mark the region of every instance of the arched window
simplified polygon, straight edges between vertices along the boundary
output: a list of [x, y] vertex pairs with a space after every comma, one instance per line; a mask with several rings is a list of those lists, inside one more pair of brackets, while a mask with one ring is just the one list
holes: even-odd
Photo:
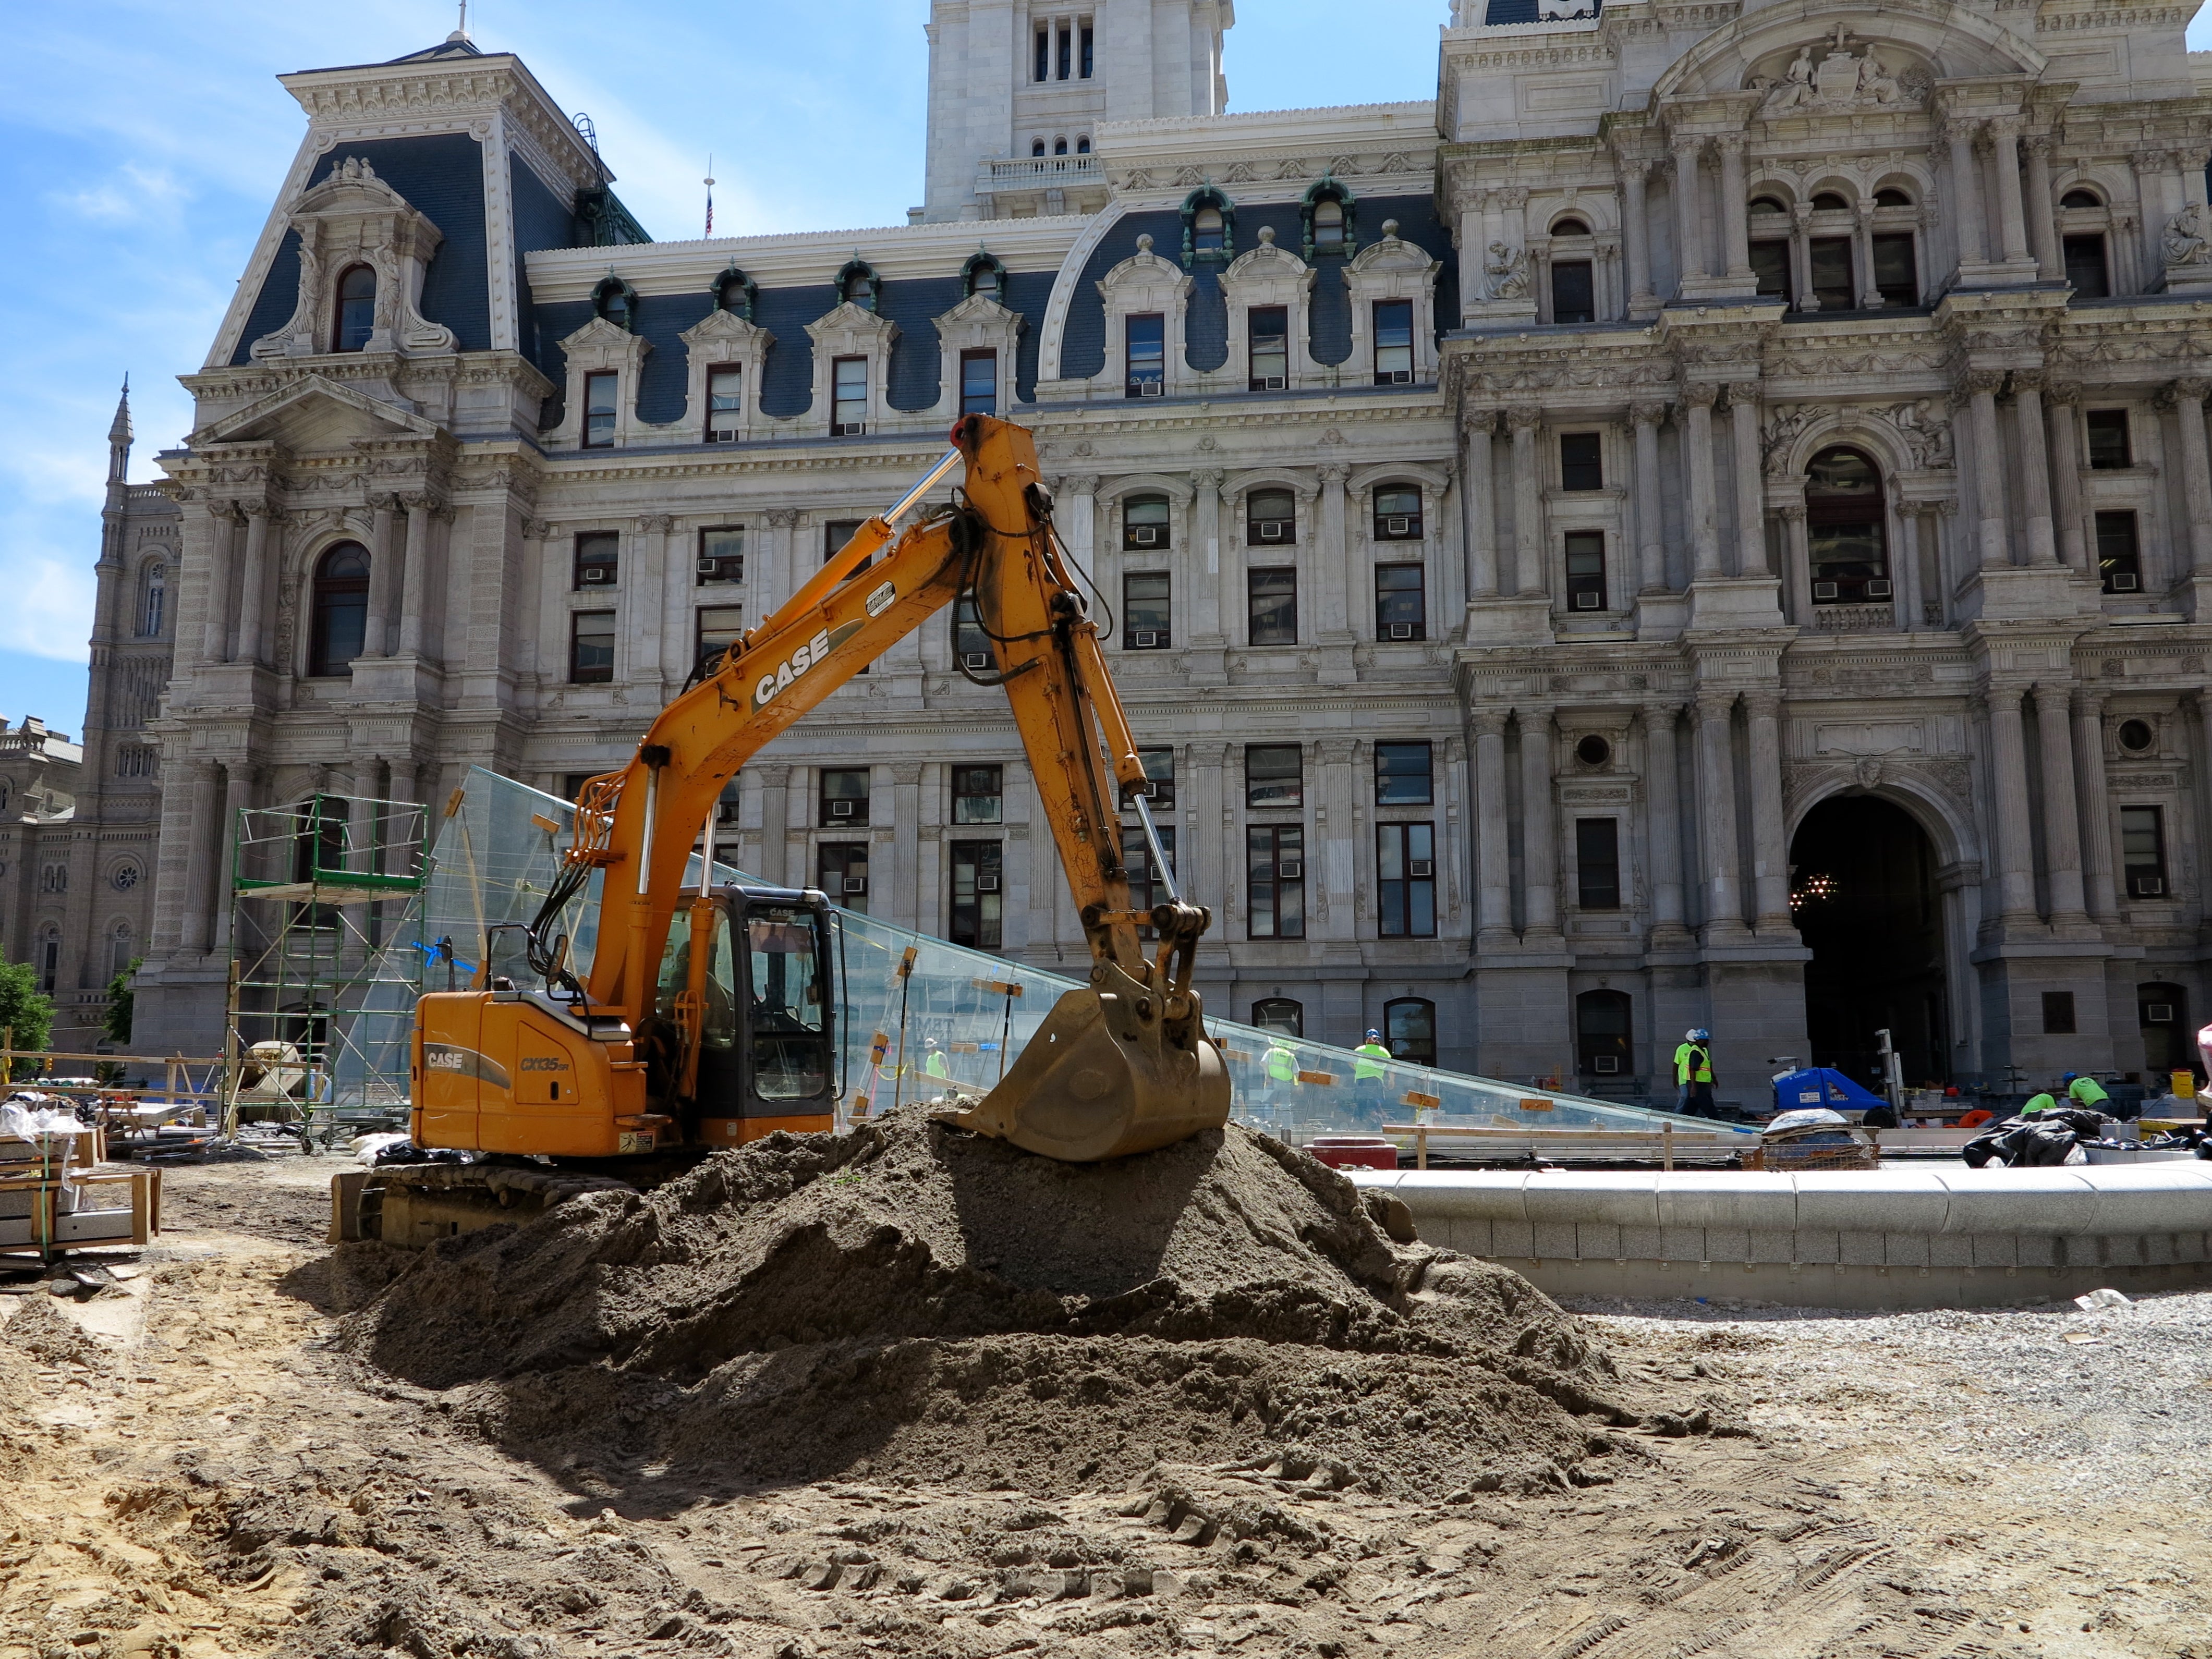
[[50, 923], [40, 929], [36, 946], [34, 964], [40, 992], [50, 995], [55, 992], [58, 979], [60, 949], [60, 933], [58, 927]]
[[757, 295], [757, 285], [744, 273], [732, 264], [717, 279], [714, 290], [717, 309], [729, 313], [746, 320], [751, 320]]
[[1045, 139], [1039, 137], [1033, 140], [1030, 154], [1033, 158], [1042, 158], [1047, 154]]
[[1913, 205], [1911, 197], [1903, 190], [1894, 187], [1886, 187], [1876, 191], [1874, 203], [1878, 209], [1891, 209], [1909, 208]]
[[1326, 177], [1308, 189], [1301, 204], [1304, 258], [1348, 256], [1356, 251], [1356, 212], [1352, 191], [1334, 179]]
[[1194, 251], [1201, 253], [1223, 252], [1224, 246], [1224, 219], [1219, 210], [1211, 207], [1200, 209], [1194, 219]]
[[1883, 483], [1874, 461], [1857, 450], [1835, 447], [1816, 455], [1808, 466], [1805, 495], [1812, 595], [1815, 606], [1889, 603], [1893, 596], [1887, 567]]
[[997, 258], [984, 251], [980, 251], [966, 262], [963, 272], [964, 293], [969, 296], [981, 294], [995, 300], [1000, 298], [1005, 274], [1003, 266]]
[[1143, 494], [1126, 498], [1123, 507], [1125, 550], [1160, 551], [1170, 546], [1170, 503], [1165, 495]]
[[337, 313], [334, 349], [341, 352], [357, 352], [365, 349], [374, 330], [376, 279], [373, 268], [361, 264], [349, 268], [341, 276], [337, 288]]
[[40, 890], [45, 894], [56, 896], [65, 895], [68, 890], [68, 866], [66, 863], [56, 861], [48, 863], [43, 866], [41, 872]]
[[1330, 198], [1316, 204], [1313, 214], [1313, 240], [1316, 252], [1340, 253], [1344, 241], [1344, 211], [1340, 203]]
[[1841, 194], [1832, 191], [1823, 191], [1816, 194], [1813, 198], [1811, 205], [1814, 211], [1847, 211], [1850, 204]]
[[326, 551], [318, 565], [313, 584], [308, 674], [314, 677], [349, 676], [351, 661], [363, 652], [366, 635], [370, 562], [368, 551], [356, 544], [343, 542]]
[[1065, 156], [1069, 153], [1067, 139], [1064, 136], [1056, 138], [1053, 147], [1053, 154], [1056, 156]]
[[2059, 229], [2065, 275], [2077, 298], [2103, 298], [2113, 292], [2106, 244], [2111, 224], [2106, 202], [2097, 192], [2083, 187], [2069, 187], [2060, 198]]
[[1627, 1076], [1632, 1070], [1632, 1000], [1626, 993], [1609, 990], [1595, 990], [1579, 994], [1575, 1000], [1578, 1070], [1585, 1076], [1605, 1077]]
[[168, 574], [166, 563], [157, 561], [147, 565], [142, 575], [138, 633], [141, 637], [158, 637], [161, 633], [166, 617], [166, 605]]
[[876, 310], [880, 293], [880, 281], [872, 267], [864, 261], [854, 259], [848, 263], [839, 272], [836, 281], [837, 297], [841, 301], [852, 303], [871, 312]]
[[1754, 214], [1764, 213], [1784, 214], [1788, 211], [1786, 204], [1778, 197], [1769, 194], [1764, 194], [1753, 198], [1748, 205], [1749, 211]]
[[1199, 259], [1218, 259], [1225, 263], [1235, 254], [1234, 209], [1228, 198], [1219, 189], [1206, 185], [1189, 194], [1180, 210], [1184, 229], [1183, 253], [1186, 267]]
[[1386, 1002], [1383, 1020], [1384, 1042], [1394, 1058], [1413, 1064], [1431, 1066], [1436, 1065], [1435, 1005], [1427, 999], [1405, 998]]
[[1560, 221], [1552, 227], [1551, 234], [1554, 237], [1588, 236], [1591, 233], [1587, 223], [1579, 218], [1569, 217]]
[[109, 944], [109, 976], [110, 981], [128, 972], [133, 958], [133, 938], [131, 927], [128, 922], [117, 922], [111, 931]]
[[635, 293], [626, 282], [611, 274], [599, 283], [593, 291], [592, 301], [595, 315], [627, 331], [634, 331]]
[[2104, 206], [2102, 200], [2093, 191], [2084, 189], [2069, 189], [2061, 199], [2060, 205], [2063, 210], [2097, 210]]
[[1080, 155], [1086, 155], [1091, 154], [1091, 141], [1088, 135], [1079, 136], [1076, 144], [1076, 153]]
[[1255, 489], [1248, 498], [1248, 545], [1291, 544], [1295, 539], [1296, 498], [1292, 491], [1279, 489]]
[[1261, 1030], [1297, 1038], [1303, 1038], [1303, 1008], [1301, 1003], [1292, 999], [1275, 997], [1256, 1000], [1252, 1006], [1252, 1024]]

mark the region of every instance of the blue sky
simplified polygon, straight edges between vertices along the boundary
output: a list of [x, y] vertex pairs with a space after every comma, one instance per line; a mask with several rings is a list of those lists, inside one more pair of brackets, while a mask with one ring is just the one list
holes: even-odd
[[[190, 404], [174, 377], [198, 368], [300, 138], [301, 115], [273, 77], [289, 70], [384, 59], [437, 42], [454, 26], [456, 7], [428, 0], [382, 0], [374, 7], [247, 1], [84, 0], [38, 7], [20, 0], [9, 8], [9, 52], [0, 55], [0, 215], [14, 227], [13, 324], [0, 338], [0, 714], [80, 731], [107, 430], [122, 375], [131, 373], [137, 434], [133, 482], [158, 477], [152, 457], [186, 431]], [[471, 8], [471, 33], [483, 48], [517, 51], [563, 106], [592, 114], [623, 199], [656, 236], [696, 236], [706, 155], [714, 155], [718, 230], [725, 234], [895, 224], [921, 196], [927, 0], [850, 0], [835, 8], [740, 1], [651, 0], [610, 9], [602, 0], [483, 0]], [[1433, 95], [1439, 0], [1245, 0], [1227, 56], [1232, 109], [1290, 107]], [[2201, 20], [2191, 44], [2212, 44]]]

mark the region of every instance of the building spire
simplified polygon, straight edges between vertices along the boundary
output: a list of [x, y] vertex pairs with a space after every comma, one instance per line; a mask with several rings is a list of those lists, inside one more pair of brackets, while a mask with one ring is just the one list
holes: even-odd
[[130, 408], [127, 374], [108, 436], [111, 454], [110, 483], [120, 483], [126, 481], [129, 453], [135, 437]]
[[468, 29], [468, 0], [459, 0], [459, 26], [447, 39], [448, 43], [472, 44]]

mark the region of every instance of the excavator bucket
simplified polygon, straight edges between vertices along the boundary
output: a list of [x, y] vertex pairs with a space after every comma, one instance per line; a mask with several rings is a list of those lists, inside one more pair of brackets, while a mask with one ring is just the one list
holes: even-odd
[[1060, 998], [999, 1085], [971, 1109], [938, 1113], [940, 1121], [1008, 1141], [1028, 1151], [1067, 1162], [1091, 1162], [1148, 1152], [1227, 1122], [1231, 1105], [1231, 1081], [1222, 1058], [1191, 1018], [1178, 1021], [1164, 1018], [1161, 996], [1103, 963], [1094, 973], [1095, 987], [1068, 992]]

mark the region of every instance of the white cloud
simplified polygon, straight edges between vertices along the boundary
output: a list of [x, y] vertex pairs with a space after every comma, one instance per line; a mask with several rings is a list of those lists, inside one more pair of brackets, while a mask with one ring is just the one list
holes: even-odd
[[87, 660], [97, 588], [88, 559], [80, 563], [43, 554], [12, 554], [6, 559], [8, 603], [0, 606], [0, 647], [54, 661], [82, 664]]

